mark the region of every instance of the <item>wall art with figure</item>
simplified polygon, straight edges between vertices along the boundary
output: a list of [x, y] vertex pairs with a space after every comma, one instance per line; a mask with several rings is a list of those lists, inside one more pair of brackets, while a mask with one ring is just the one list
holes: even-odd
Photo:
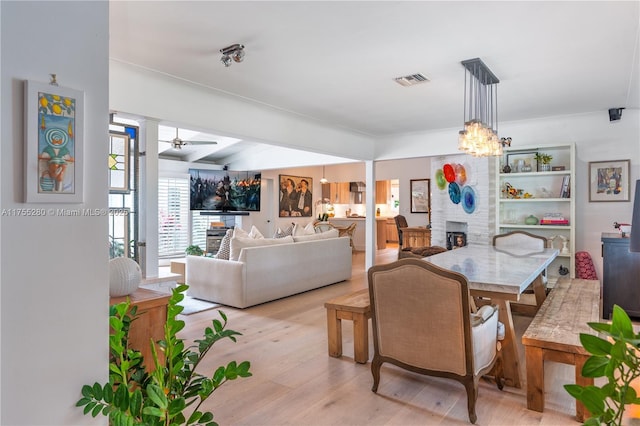
[[51, 85], [26, 81], [26, 134], [27, 138], [25, 150], [26, 164], [26, 202], [82, 202], [82, 150], [83, 128], [83, 92]]
[[312, 206], [313, 208], [312, 194], [311, 190], [313, 186], [311, 177], [302, 177], [286, 175], [279, 175], [279, 217], [309, 217], [313, 216]]
[[600, 201], [629, 201], [630, 193], [630, 160], [615, 160], [613, 161], [598, 161], [589, 163], [589, 202]]

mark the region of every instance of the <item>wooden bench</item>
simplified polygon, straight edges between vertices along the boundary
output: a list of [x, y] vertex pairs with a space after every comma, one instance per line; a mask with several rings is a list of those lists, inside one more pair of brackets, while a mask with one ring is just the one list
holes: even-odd
[[[527, 408], [541, 413], [544, 409], [544, 361], [551, 361], [575, 365], [575, 383], [582, 386], [593, 385], [593, 379], [582, 377], [581, 372], [583, 365], [590, 355], [582, 346], [579, 339], [579, 333], [598, 334], [587, 325], [587, 322], [600, 322], [600, 285], [598, 280], [571, 279], [562, 278], [551, 291], [522, 337], [525, 353], [527, 380]], [[581, 402], [576, 401], [576, 419], [582, 423], [589, 413]]]
[[335, 298], [325, 303], [325, 307], [327, 311], [328, 349], [329, 355], [333, 357], [340, 357], [342, 354], [342, 331], [341, 320], [353, 320], [354, 346], [354, 360], [359, 363], [367, 363], [369, 353], [368, 334], [368, 321], [371, 316], [369, 293], [369, 289], [364, 289], [351, 294], [346, 295]]

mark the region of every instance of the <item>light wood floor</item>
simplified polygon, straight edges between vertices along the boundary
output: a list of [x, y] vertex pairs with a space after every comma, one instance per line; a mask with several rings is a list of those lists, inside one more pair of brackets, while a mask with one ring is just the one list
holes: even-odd
[[[364, 252], [356, 252], [353, 256], [353, 278], [347, 281], [243, 310], [227, 307], [222, 308], [229, 320], [229, 327], [244, 334], [235, 343], [228, 341], [218, 343], [207, 356], [199, 368], [202, 373], [211, 375], [216, 368], [233, 360], [251, 362], [252, 377], [229, 382], [217, 390], [201, 408], [212, 411], [217, 422], [222, 425], [396, 425], [469, 424], [465, 390], [458, 382], [413, 374], [386, 364], [382, 368], [380, 384], [377, 395], [371, 391], [372, 381], [370, 363], [358, 364], [353, 361], [352, 327], [350, 321], [343, 321], [343, 357], [333, 358], [327, 355], [327, 345], [325, 300], [367, 287], [364, 266]], [[562, 384], [573, 382], [573, 366], [547, 362], [545, 412], [541, 413], [527, 410], [525, 389], [506, 387], [501, 391], [492, 383], [481, 380], [477, 405], [478, 425], [574, 425], [575, 401], [562, 389]], [[180, 336], [188, 340], [201, 338], [203, 329], [219, 316], [216, 309], [182, 317], [187, 323]], [[376, 263], [387, 263], [397, 258], [397, 245], [378, 252]], [[514, 320], [519, 340], [531, 319], [515, 315]], [[521, 373], [526, 380], [524, 352], [520, 345]], [[370, 358], [373, 353], [373, 343], [370, 337]]]

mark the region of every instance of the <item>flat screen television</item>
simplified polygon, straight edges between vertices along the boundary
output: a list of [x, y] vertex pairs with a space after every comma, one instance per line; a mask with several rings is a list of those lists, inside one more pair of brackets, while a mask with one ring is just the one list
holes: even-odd
[[190, 179], [190, 209], [195, 210], [228, 212], [233, 211], [243, 212], [248, 211], [260, 211], [260, 198], [261, 172], [249, 171], [210, 170], [202, 169], [189, 169]]

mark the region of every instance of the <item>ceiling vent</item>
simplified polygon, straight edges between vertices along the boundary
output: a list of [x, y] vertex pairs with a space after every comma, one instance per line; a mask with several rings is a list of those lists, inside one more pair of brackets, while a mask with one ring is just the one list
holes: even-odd
[[398, 77], [394, 79], [397, 83], [403, 86], [410, 86], [431, 81], [427, 77], [420, 73], [409, 75], [408, 76]]

